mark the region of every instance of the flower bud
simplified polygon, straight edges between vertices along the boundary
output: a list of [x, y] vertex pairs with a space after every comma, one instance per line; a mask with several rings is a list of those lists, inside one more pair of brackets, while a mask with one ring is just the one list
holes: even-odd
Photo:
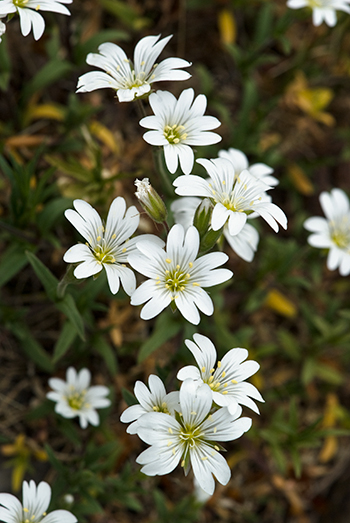
[[167, 211], [164, 203], [162, 199], [149, 182], [149, 178], [145, 178], [141, 180], [136, 179], [134, 183], [136, 184], [137, 190], [135, 194], [144, 210], [155, 222], [160, 223], [164, 223], [167, 218]]
[[213, 207], [211, 202], [209, 198], [204, 198], [197, 208], [194, 215], [193, 224], [199, 232], [201, 239], [206, 235], [208, 231], [210, 226]]
[[217, 243], [221, 236], [223, 232], [223, 228], [222, 228], [217, 231], [215, 231], [211, 229], [204, 234], [202, 238], [201, 236], [200, 243], [200, 247], [199, 252], [202, 254], [212, 249], [216, 243]]

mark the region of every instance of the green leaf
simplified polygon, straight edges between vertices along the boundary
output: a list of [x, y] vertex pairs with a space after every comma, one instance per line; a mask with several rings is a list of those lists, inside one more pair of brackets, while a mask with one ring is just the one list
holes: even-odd
[[12, 324], [11, 329], [14, 335], [20, 340], [22, 349], [31, 360], [40, 368], [50, 373], [54, 373], [54, 367], [49, 356], [43, 348], [35, 339], [32, 335], [30, 331], [24, 325], [16, 324]]
[[0, 287], [6, 283], [22, 269], [28, 262], [27, 258], [25, 254], [23, 246], [16, 244], [12, 244], [2, 255], [0, 262]]
[[340, 385], [344, 382], [344, 378], [340, 372], [336, 369], [334, 367], [328, 366], [322, 363], [318, 362], [317, 361], [315, 371], [315, 375], [319, 378], [331, 384], [336, 385]]
[[23, 96], [25, 99], [28, 98], [39, 91], [43, 90], [50, 85], [57, 82], [60, 79], [68, 74], [72, 69], [73, 65], [67, 61], [61, 59], [61, 58], [57, 58], [52, 60], [45, 65], [39, 71], [27, 84], [23, 91]]
[[295, 476], [298, 478], [300, 478], [302, 470], [302, 464], [300, 454], [297, 448], [293, 447], [290, 452], [291, 452], [291, 456], [294, 469]]
[[93, 340], [93, 345], [97, 352], [101, 355], [104, 360], [109, 371], [112, 377], [116, 375], [118, 371], [118, 365], [116, 355], [110, 345], [103, 336], [99, 336]]
[[67, 208], [71, 207], [71, 200], [67, 198], [60, 197], [54, 199], [45, 205], [43, 210], [37, 217], [37, 223], [39, 227], [41, 232], [44, 233], [50, 230], [57, 220], [63, 216], [64, 212]]
[[138, 361], [141, 362], [145, 359], [167, 341], [174, 337], [181, 329], [182, 325], [174, 321], [167, 313], [163, 313], [163, 314], [159, 316], [157, 320], [152, 334], [145, 343], [141, 346], [140, 351], [138, 357]]
[[54, 469], [56, 469], [61, 475], [65, 476], [66, 472], [66, 470], [64, 466], [56, 456], [52, 448], [47, 444], [44, 445], [45, 451], [46, 451], [50, 462]]
[[132, 406], [133, 405], [138, 404], [138, 402], [134, 395], [129, 391], [125, 388], [123, 386], [122, 390], [121, 390], [124, 401], [126, 402], [128, 406]]
[[59, 338], [55, 344], [53, 356], [52, 360], [54, 364], [66, 353], [76, 338], [77, 332], [76, 326], [68, 320], [65, 323], [61, 331]]
[[70, 294], [66, 294], [62, 300], [56, 301], [56, 307], [67, 316], [67, 317], [75, 327], [76, 330], [81, 339], [84, 341], [85, 339], [84, 325], [83, 320], [78, 310], [75, 302], [73, 298]]
[[254, 43], [256, 47], [262, 46], [267, 40], [271, 38], [272, 31], [273, 25], [273, 12], [274, 8], [272, 4], [268, 3], [263, 5], [259, 12], [258, 16], [256, 18], [257, 22], [256, 29], [254, 37]]
[[57, 290], [58, 281], [56, 278], [46, 266], [39, 260], [35, 254], [27, 250], [25, 253], [36, 275], [43, 285], [47, 295], [54, 302], [57, 298], [56, 292]]
[[316, 371], [316, 363], [314, 359], [312, 358], [307, 358], [304, 363], [301, 373], [301, 380], [304, 385], [306, 385], [310, 383], [313, 379], [315, 375]]
[[84, 327], [84, 323], [73, 298], [70, 294], [66, 294], [63, 299], [58, 299], [57, 294], [57, 290], [58, 280], [51, 272], [33, 253], [26, 251], [26, 255], [34, 270], [38, 278], [43, 285], [48, 296], [55, 304], [58, 310], [64, 313], [75, 327], [77, 332], [82, 340], [85, 340]]

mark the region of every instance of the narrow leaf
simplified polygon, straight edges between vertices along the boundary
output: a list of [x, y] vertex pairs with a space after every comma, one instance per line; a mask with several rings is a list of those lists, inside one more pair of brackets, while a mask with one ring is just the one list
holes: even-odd
[[166, 314], [162, 314], [158, 319], [155, 326], [154, 330], [152, 334], [148, 339], [141, 347], [138, 357], [138, 361], [141, 362], [145, 359], [167, 341], [173, 338], [181, 329], [181, 324], [174, 321]]
[[63, 327], [58, 340], [55, 345], [54, 350], [52, 361], [55, 363], [66, 353], [76, 338], [77, 332], [76, 326], [70, 322], [72, 321], [66, 321]]

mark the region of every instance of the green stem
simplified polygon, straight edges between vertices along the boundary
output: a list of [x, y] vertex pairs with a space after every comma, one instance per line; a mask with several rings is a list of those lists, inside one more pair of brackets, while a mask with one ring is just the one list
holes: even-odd
[[69, 264], [68, 266], [65, 274], [58, 284], [57, 287], [57, 296], [59, 299], [63, 299], [64, 297], [67, 286], [72, 283], [78, 283], [73, 273], [76, 266], [73, 264]]
[[163, 154], [163, 149], [160, 147], [153, 147], [153, 153], [155, 168], [159, 176], [160, 180], [162, 184], [162, 187], [167, 196], [174, 197], [174, 189], [171, 182], [170, 178], [170, 174], [165, 165]]

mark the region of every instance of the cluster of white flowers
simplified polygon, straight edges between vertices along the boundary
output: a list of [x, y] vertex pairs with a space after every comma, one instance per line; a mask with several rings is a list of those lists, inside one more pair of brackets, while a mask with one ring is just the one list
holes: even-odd
[[179, 195], [192, 197], [188, 207], [185, 201], [173, 205], [173, 209], [177, 214], [182, 206], [188, 209], [186, 218], [187, 222], [191, 223], [191, 213], [194, 196], [207, 198], [212, 202], [213, 210], [211, 220], [211, 227], [215, 232], [223, 228], [223, 233], [233, 250], [246, 261], [252, 261], [259, 239], [258, 233], [254, 227], [247, 223], [247, 219], [256, 218], [259, 214], [277, 233], [279, 224], [286, 229], [287, 225], [287, 219], [283, 211], [277, 206], [271, 202], [271, 197], [265, 193], [279, 183], [271, 174], [273, 170], [265, 164], [255, 164], [249, 167], [247, 157], [240, 151], [231, 148], [229, 151], [219, 151], [219, 158], [211, 160], [203, 159], [196, 160], [206, 169], [209, 176], [207, 180], [195, 175], [181, 176], [174, 181], [175, 191]]
[[[287, 228], [287, 216], [272, 200], [270, 192], [278, 183], [272, 168], [262, 163], [249, 164], [246, 154], [236, 149], [221, 150], [215, 159], [197, 158], [196, 162], [206, 170], [205, 178], [193, 173], [197, 147], [217, 144], [223, 138], [213, 130], [222, 125], [217, 118], [206, 114], [207, 100], [204, 94], [195, 95], [193, 88], [184, 89], [178, 98], [168, 91], [152, 91], [153, 84], [162, 81], [180, 81], [189, 79], [191, 75], [182, 69], [191, 66], [186, 60], [174, 57], [155, 63], [172, 36], [160, 39], [160, 35], [145, 37], [137, 43], [132, 61], [119, 46], [108, 42], [99, 46], [98, 52], [87, 55], [87, 63], [100, 69], [83, 75], [78, 79], [77, 92], [89, 92], [103, 88], [113, 88], [120, 103], [148, 98], [153, 114], [141, 118], [140, 126], [149, 130], [142, 136], [147, 143], [162, 149], [169, 176], [180, 174], [173, 182], [176, 194], [182, 197], [171, 204], [175, 225], [168, 229], [166, 205], [146, 180], [136, 182], [139, 201], [154, 221], [164, 224], [168, 231], [166, 242], [152, 234], [134, 236], [139, 224], [140, 214], [135, 206], [127, 207], [124, 198], [118, 197], [112, 201], [105, 224], [91, 204], [79, 199], [73, 200], [74, 210], [66, 209], [65, 216], [87, 242], [73, 245], [64, 255], [64, 261], [75, 265], [74, 276], [79, 279], [98, 275], [104, 268], [110, 290], [115, 295], [121, 286], [135, 307], [142, 304], [141, 318], [147, 320], [155, 317], [170, 305], [192, 324], [200, 324], [200, 312], [210, 317], [214, 311], [213, 301], [205, 289], [228, 281], [234, 273], [222, 267], [229, 255], [214, 249], [222, 233], [239, 257], [249, 262], [253, 260], [259, 240], [259, 232], [247, 221], [260, 216], [277, 232], [280, 226]], [[121, 416], [121, 422], [130, 423], [127, 432], [138, 436], [150, 446], [136, 458], [144, 473], [151, 476], [168, 474], [180, 463], [186, 475], [192, 467], [198, 489], [212, 496], [215, 486], [214, 477], [225, 486], [231, 477], [229, 465], [220, 453], [220, 442], [236, 440], [251, 428], [252, 420], [242, 416], [242, 405], [260, 413], [255, 401], [264, 401], [258, 389], [246, 380], [258, 371], [259, 363], [247, 360], [248, 352], [245, 348], [232, 348], [218, 362], [216, 348], [209, 338], [196, 332], [191, 340], [184, 341], [197, 363], [180, 369], [177, 376], [182, 383], [179, 391], [167, 392], [160, 378], [154, 375], [149, 376], [148, 387], [140, 381], [136, 382], [134, 392], [139, 403], [126, 409]], [[304, 227], [313, 233], [308, 240], [311, 246], [329, 249], [327, 265], [330, 270], [338, 268], [342, 276], [350, 275], [350, 204], [345, 192], [334, 188], [330, 193], [322, 193], [319, 200], [327, 218], [313, 217], [305, 221]], [[78, 418], [82, 429], [100, 424], [97, 409], [110, 406], [108, 387], [90, 386], [91, 374], [86, 367], [78, 371], [69, 366], [65, 380], [50, 377], [47, 398], [55, 402], [55, 411], [66, 418]], [[45, 514], [52, 496], [49, 484], [23, 481], [23, 505], [11, 494], [0, 493], [0, 520], [6, 523], [76, 523], [76, 517], [64, 509]], [[71, 0], [0, 0], [0, 41], [7, 28], [2, 18], [18, 13], [22, 35], [27, 36], [32, 30], [35, 41], [42, 36], [46, 23], [38, 10], [71, 15], [66, 6]], [[287, 0], [287, 6], [293, 9], [312, 7], [314, 24], [318, 26], [324, 21], [330, 26], [336, 25], [336, 9], [350, 14], [350, 0]], [[197, 210], [206, 206], [201, 226], [197, 226]], [[147, 278], [138, 288], [134, 270]], [[203, 247], [201, 241], [211, 233], [214, 239]]]
[[152, 374], [149, 378], [149, 389], [139, 380], [135, 385], [135, 395], [140, 403], [126, 409], [121, 416], [121, 421], [126, 423], [133, 422], [126, 431], [132, 434], [136, 434], [145, 442], [152, 446], [139, 455], [136, 461], [143, 466], [141, 471], [150, 476], [169, 474], [180, 462], [186, 475], [192, 467], [198, 486], [209, 495], [213, 494], [215, 486], [213, 474], [221, 484], [226, 485], [231, 477], [231, 471], [226, 461], [219, 452], [219, 442], [236, 440], [249, 430], [252, 422], [251, 418], [240, 417], [242, 412], [240, 405], [246, 405], [258, 413], [258, 408], [251, 398], [264, 401], [257, 389], [252, 384], [244, 382], [260, 368], [256, 361], [244, 361], [248, 355], [248, 350], [240, 348], [231, 349], [218, 363], [216, 350], [211, 340], [201, 334], [194, 334], [194, 341], [186, 340], [185, 343], [195, 357], [198, 367], [190, 366], [185, 367], [178, 372], [178, 378], [183, 382], [179, 392], [167, 393], [161, 380]]

